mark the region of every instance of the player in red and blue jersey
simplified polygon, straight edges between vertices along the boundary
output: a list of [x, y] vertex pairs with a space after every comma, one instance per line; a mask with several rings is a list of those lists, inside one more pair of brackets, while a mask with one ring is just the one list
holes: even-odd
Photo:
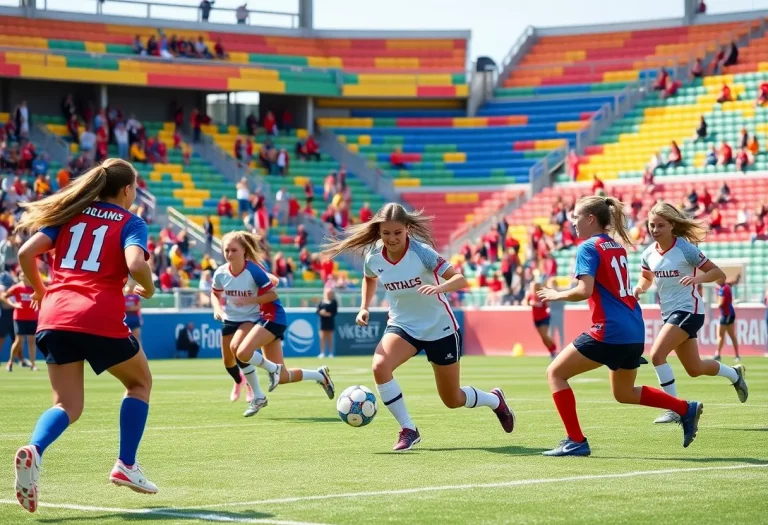
[[733, 305], [733, 299], [731, 286], [724, 278], [717, 281], [716, 291], [718, 298], [718, 304], [721, 315], [719, 321], [718, 344], [717, 350], [714, 356], [715, 360], [720, 361], [722, 349], [725, 343], [725, 335], [727, 334], [731, 339], [735, 355], [735, 361], [739, 362], [740, 360], [738, 345], [738, 341], [735, 329], [735, 324], [736, 314]]
[[[45, 356], [54, 397], [54, 406], [40, 416], [28, 444], [18, 450], [15, 457], [17, 499], [24, 508], [34, 513], [38, 505], [37, 484], [42, 453], [82, 414], [84, 401], [83, 371], [86, 360], [97, 375], [107, 370], [127, 388], [120, 410], [120, 439], [118, 459], [109, 476], [110, 482], [144, 493], [157, 493], [157, 486], [147, 479], [136, 461], [136, 453], [146, 424], [152, 380], [146, 357], [124, 322], [125, 304], [122, 290], [129, 273], [138, 284], [134, 291], [143, 298], [151, 298], [155, 291], [148, 259], [147, 242], [148, 230], [145, 222], [128, 211], [136, 196], [137, 172], [129, 163], [120, 159], [106, 159], [104, 163], [91, 169], [58, 193], [39, 201], [23, 205], [26, 209], [18, 226], [21, 230], [37, 232], [19, 249], [19, 263], [34, 289], [32, 301], [39, 304], [39, 317], [36, 339], [37, 345]], [[51, 281], [46, 289], [37, 267], [37, 258], [52, 250], [56, 252]]]
[[10, 287], [5, 293], [5, 297], [13, 306], [13, 321], [15, 336], [11, 349], [11, 356], [16, 355], [23, 361], [23, 347], [26, 340], [31, 370], [36, 371], [38, 370], [35, 364], [36, 352], [35, 337], [38, 321], [38, 311], [33, 307], [32, 298], [34, 290], [26, 276], [22, 272], [20, 276], [21, 282]]
[[135, 287], [135, 283], [129, 282], [124, 289], [125, 311], [125, 323], [131, 331], [133, 335], [141, 346], [141, 330], [143, 323], [141, 312], [141, 297], [134, 292]]
[[672, 410], [680, 415], [684, 433], [683, 447], [688, 447], [695, 438], [703, 403], [681, 400], [652, 387], [635, 386], [637, 371], [643, 360], [645, 332], [641, 309], [633, 294], [628, 270], [627, 253], [623, 245], [612, 238], [607, 232], [615, 232], [628, 246], [632, 244], [626, 228], [626, 220], [622, 203], [611, 197], [590, 196], [580, 199], [574, 210], [572, 219], [579, 237], [586, 240], [577, 248], [575, 274], [578, 284], [569, 290], [561, 291], [545, 288], [537, 293], [543, 301], [588, 301], [592, 316], [592, 327], [560, 352], [548, 368], [548, 380], [555, 404], [568, 435], [555, 449], [543, 453], [547, 456], [588, 456], [592, 452], [579, 424], [574, 394], [568, 382], [570, 378], [605, 365], [610, 368], [610, 381], [614, 397], [620, 403], [635, 404]]
[[541, 282], [532, 282], [530, 291], [526, 298], [526, 303], [531, 306], [534, 324], [536, 329], [540, 336], [542, 342], [548, 350], [552, 359], [557, 355], [557, 349], [556, 345], [549, 334], [550, 317], [550, 313], [548, 305], [541, 301], [536, 294], [542, 287]]

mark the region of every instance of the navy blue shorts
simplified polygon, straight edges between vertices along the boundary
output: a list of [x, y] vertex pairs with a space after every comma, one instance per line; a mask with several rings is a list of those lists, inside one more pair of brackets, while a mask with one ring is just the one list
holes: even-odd
[[257, 323], [254, 321], [236, 321], [222, 320], [222, 336], [229, 336], [234, 334], [242, 324], [248, 323], [253, 324]]
[[29, 320], [13, 320], [15, 335], [32, 336], [36, 334], [38, 324], [36, 320], [31, 321]]
[[0, 338], [11, 337], [15, 337], [15, 330], [13, 318], [13, 309], [0, 309]]
[[125, 323], [128, 328], [132, 330], [136, 328], [141, 328], [143, 323], [140, 316], [130, 316], [126, 315], [125, 319]]
[[541, 326], [549, 326], [550, 322], [550, 317], [546, 317], [546, 318], [538, 320], [534, 320], [534, 324], [536, 328], [540, 327]]
[[705, 314], [697, 314], [681, 311], [674, 311], [664, 319], [664, 324], [671, 324], [677, 326], [686, 332], [690, 339], [696, 339], [698, 331], [703, 327], [705, 320]]
[[44, 330], [37, 333], [36, 338], [37, 346], [46, 358], [46, 363], [60, 365], [83, 361], [87, 361], [97, 375], [114, 366], [124, 362], [135, 356], [141, 350], [138, 341], [132, 336], [125, 338], [111, 338], [79, 332], [60, 330]]
[[719, 324], [722, 326], [726, 326], [734, 324], [735, 320], [735, 314], [725, 316], [721, 316], [719, 320]]
[[416, 355], [423, 350], [427, 357], [428, 361], [436, 365], [444, 366], [456, 363], [460, 360], [462, 354], [463, 342], [460, 331], [440, 339], [432, 341], [419, 340], [413, 337], [400, 327], [392, 325], [387, 325], [384, 334], [389, 333], [397, 335], [413, 346], [416, 350]]
[[275, 338], [280, 340], [284, 340], [284, 334], [288, 326], [281, 324], [261, 318], [256, 323], [266, 329], [275, 336]]
[[647, 362], [642, 356], [644, 349], [644, 343], [612, 344], [598, 341], [587, 333], [582, 333], [572, 343], [581, 354], [591, 360], [606, 366], [610, 369], [614, 371], [621, 369], [633, 370], [638, 368], [642, 364], [647, 364]]

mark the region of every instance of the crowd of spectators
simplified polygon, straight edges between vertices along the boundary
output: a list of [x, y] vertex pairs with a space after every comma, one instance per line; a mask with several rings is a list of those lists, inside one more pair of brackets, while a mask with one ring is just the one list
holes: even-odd
[[155, 35], [150, 35], [144, 41], [140, 35], [136, 35], [132, 46], [134, 54], [142, 56], [152, 56], [167, 59], [181, 58], [186, 59], [214, 59], [225, 60], [229, 57], [224, 49], [221, 39], [218, 38], [211, 49], [205, 41], [203, 36], [199, 36], [196, 40], [192, 38], [185, 38], [172, 34], [170, 38], [161, 30]]

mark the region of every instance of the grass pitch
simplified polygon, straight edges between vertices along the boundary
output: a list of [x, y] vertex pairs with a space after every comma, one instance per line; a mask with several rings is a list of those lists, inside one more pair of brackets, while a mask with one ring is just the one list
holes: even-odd
[[[397, 372], [408, 407], [424, 441], [405, 455], [390, 452], [399, 427], [383, 405], [371, 426], [355, 429], [339, 421], [334, 405], [314, 383], [282, 385], [269, 396], [270, 405], [253, 418], [242, 418], [245, 402], [229, 403], [231, 380], [218, 360], [153, 361], [154, 388], [148, 425], [139, 454], [139, 461], [161, 492], [151, 497], [110, 485], [107, 478], [117, 453], [121, 387], [111, 376], [86, 374], [86, 408], [83, 417], [46, 452], [40, 482], [41, 508], [32, 516], [14, 502], [12, 458], [17, 447], [27, 442], [38, 415], [51, 404], [46, 371], [34, 373], [22, 368], [0, 374], [0, 524], [43, 523], [251, 523], [338, 524], [617, 523], [761, 523], [768, 513], [768, 359], [745, 358], [751, 398], [742, 406], [725, 378], [688, 378], [677, 362], [673, 362], [681, 396], [705, 402], [699, 436], [689, 449], [682, 449], [682, 429], [676, 425], [652, 425], [658, 410], [618, 405], [612, 399], [605, 367], [573, 380], [581, 421], [594, 453], [590, 458], [545, 458], [539, 452], [554, 447], [565, 434], [550, 398], [545, 376], [546, 358], [469, 357], [462, 360], [463, 382], [486, 390], [501, 385], [519, 421], [514, 434], [505, 435], [492, 412], [486, 408], [447, 410], [437, 397], [430, 365], [418, 356]], [[338, 392], [353, 383], [374, 387], [368, 358], [344, 358], [328, 361]], [[657, 385], [652, 367], [643, 366], [639, 375], [641, 383]], [[317, 359], [292, 360], [291, 366], [317, 367]]]

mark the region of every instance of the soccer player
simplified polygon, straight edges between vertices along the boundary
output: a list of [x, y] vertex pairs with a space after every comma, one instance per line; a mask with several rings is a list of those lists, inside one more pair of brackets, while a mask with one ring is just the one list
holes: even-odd
[[632, 246], [622, 203], [612, 197], [589, 196], [579, 200], [574, 210], [572, 219], [579, 237], [586, 240], [577, 248], [575, 276], [579, 283], [569, 290], [559, 291], [548, 288], [539, 291], [538, 296], [546, 302], [557, 301], [579, 302], [587, 299], [592, 313], [592, 327], [561, 351], [547, 369], [549, 383], [555, 405], [564, 424], [568, 436], [554, 449], [543, 453], [547, 456], [589, 456], [591, 452], [588, 442], [579, 425], [574, 394], [568, 382], [570, 378], [605, 365], [610, 369], [610, 383], [614, 397], [620, 403], [641, 405], [671, 410], [680, 415], [684, 433], [683, 446], [688, 447], [696, 435], [703, 404], [695, 401], [689, 402], [678, 399], [662, 391], [646, 386], [635, 386], [637, 369], [643, 361], [645, 329], [640, 307], [632, 293], [625, 247], [610, 236], [609, 231], [614, 233], [628, 246]]
[[[227, 264], [221, 266], [214, 272], [212, 299], [215, 317], [223, 321], [222, 337], [232, 335], [228, 345], [223, 341], [222, 352], [226, 346], [234, 357], [253, 393], [253, 397], [243, 415], [250, 418], [267, 405], [267, 398], [261, 390], [254, 366], [263, 368], [268, 372], [270, 383], [268, 391], [273, 391], [279, 384], [313, 380], [321, 385], [330, 399], [334, 398], [334, 386], [326, 366], [315, 370], [285, 369], [281, 342], [286, 329], [287, 317], [275, 291], [275, 282], [259, 263], [265, 256], [255, 235], [242, 231], [233, 231], [222, 237], [222, 246]], [[261, 347], [262, 353], [256, 352]]]
[[407, 411], [402, 390], [392, 374], [398, 367], [423, 350], [432, 365], [438, 392], [443, 403], [449, 408], [486, 406], [494, 411], [506, 432], [513, 432], [515, 419], [499, 387], [486, 393], [471, 386], [460, 387], [460, 359], [462, 351], [462, 340], [458, 324], [444, 295], [467, 287], [467, 280], [434, 250], [435, 242], [430, 225], [432, 218], [423, 216], [420, 212], [409, 212], [398, 203], [385, 204], [368, 222], [347, 227], [343, 238], [334, 240], [324, 245], [324, 253], [331, 257], [347, 252], [367, 250], [363, 267], [362, 304], [356, 320], [358, 325], [367, 326], [369, 319], [369, 305], [375, 294], [378, 281], [382, 283], [390, 307], [388, 323], [383, 336], [376, 349], [372, 366], [378, 392], [383, 402], [401, 426], [399, 437], [393, 449], [397, 451], [408, 451], [421, 440], [419, 432]]
[[[32, 305], [32, 297], [34, 290], [26, 276], [22, 273], [20, 277], [20, 282], [14, 285], [5, 292], [5, 299], [13, 305], [13, 318], [15, 338], [11, 348], [11, 356], [17, 355], [23, 363], [23, 347], [26, 340], [30, 364], [30, 370], [35, 371], [39, 370], [35, 364], [36, 355], [35, 334], [37, 330], [38, 312]], [[9, 360], [9, 366], [13, 362]]]
[[[32, 513], [38, 506], [38, 479], [41, 457], [45, 451], [82, 414], [84, 401], [84, 363], [86, 360], [97, 375], [106, 370], [125, 386], [126, 392], [120, 410], [120, 441], [118, 458], [109, 476], [111, 482], [142, 493], [157, 493], [157, 486], [148, 480], [135, 459], [146, 423], [152, 380], [146, 356], [124, 322], [125, 306], [122, 288], [129, 274], [138, 282], [134, 292], [144, 298], [151, 298], [155, 290], [148, 260], [147, 242], [148, 230], [145, 222], [128, 211], [137, 194], [137, 172], [129, 163], [120, 159], [106, 159], [102, 164], [89, 170], [59, 192], [42, 200], [23, 204], [26, 210], [18, 226], [22, 230], [36, 232], [19, 250], [19, 263], [34, 290], [32, 301], [40, 304], [36, 342], [45, 356], [55, 404], [40, 416], [28, 444], [18, 449], [15, 458], [16, 479], [15, 489], [18, 502]], [[52, 250], [57, 254], [52, 270], [52, 280], [46, 289], [37, 267], [37, 257]]]
[[548, 350], [553, 360], [557, 353], [556, 345], [549, 335], [550, 316], [548, 306], [538, 298], [537, 292], [543, 288], [540, 282], [533, 281], [529, 293], [526, 297], [526, 302], [532, 309], [533, 319], [536, 329], [540, 336], [542, 342]]
[[736, 363], [740, 361], [737, 336], [735, 330], [735, 320], [736, 316], [733, 304], [732, 290], [730, 285], [723, 278], [717, 281], [717, 285], [716, 291], [718, 298], [718, 303], [721, 313], [719, 321], [718, 343], [718, 347], [713, 359], [717, 361], [721, 361], [721, 352], [725, 342], [726, 333], [731, 339], [734, 350]]
[[[741, 364], [731, 368], [712, 359], [702, 360], [699, 355], [696, 337], [705, 320], [703, 301], [696, 286], [726, 278], [723, 271], [703, 254], [695, 245], [704, 240], [707, 232], [706, 226], [688, 217], [668, 203], [660, 202], [651, 207], [648, 218], [649, 231], [656, 242], [646, 248], [641, 257], [642, 276], [634, 290], [635, 299], [648, 290], [652, 283], [656, 282], [664, 324], [652, 346], [651, 356], [660, 385], [669, 395], [678, 396], [672, 367], [667, 362], [667, 356], [674, 351], [690, 377], [706, 376], [725, 376], [735, 388], [739, 400], [743, 403], [748, 399], [748, 389], [744, 377], [745, 370]], [[656, 419], [654, 423], [670, 423], [679, 421], [678, 414], [668, 410]]]
[[124, 295], [126, 314], [125, 319], [125, 323], [131, 331], [133, 336], [139, 343], [141, 346], [141, 328], [143, 323], [141, 313], [141, 300], [140, 296], [134, 293], [135, 283], [129, 282], [124, 289], [125, 297]]

